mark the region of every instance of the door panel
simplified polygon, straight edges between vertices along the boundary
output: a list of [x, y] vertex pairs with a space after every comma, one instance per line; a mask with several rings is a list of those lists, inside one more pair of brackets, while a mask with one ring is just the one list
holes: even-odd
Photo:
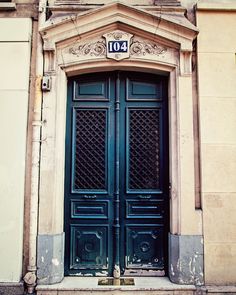
[[126, 228], [126, 251], [127, 255], [126, 268], [129, 269], [133, 269], [133, 274], [135, 274], [134, 270], [137, 269], [150, 270], [148, 269], [156, 270], [154, 269], [163, 270], [163, 247], [159, 247], [163, 242], [163, 230], [162, 226], [151, 224], [146, 224], [144, 225], [128, 225]]
[[108, 115], [106, 109], [84, 109], [74, 108], [73, 119], [73, 130], [74, 128], [73, 140], [73, 191], [89, 191], [93, 190], [95, 192], [101, 191], [107, 192], [107, 147]]
[[85, 226], [73, 225], [71, 227], [71, 257], [70, 268], [76, 270], [76, 269], [80, 270], [95, 269], [107, 269], [108, 245], [108, 239], [107, 241], [108, 234], [108, 230], [107, 226], [95, 225], [90, 225], [86, 224]]
[[66, 244], [65, 255], [66, 275], [105, 275], [112, 276], [115, 263], [120, 267], [122, 275], [140, 275], [145, 274], [163, 275], [167, 265], [168, 199], [168, 151], [166, 79], [159, 76], [126, 72], [113, 72], [104, 74], [83, 75], [69, 80], [67, 112], [66, 153], [65, 180], [65, 222]]
[[127, 191], [149, 190], [156, 190], [160, 188], [160, 175], [159, 177], [160, 161], [159, 150], [160, 142], [159, 117], [160, 117], [158, 109], [142, 108], [128, 108], [127, 113], [127, 121], [126, 126], [127, 134], [126, 161], [128, 176]]

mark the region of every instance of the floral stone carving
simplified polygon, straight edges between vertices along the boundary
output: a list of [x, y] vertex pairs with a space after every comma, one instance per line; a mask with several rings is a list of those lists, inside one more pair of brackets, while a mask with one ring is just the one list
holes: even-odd
[[167, 50], [168, 49], [164, 47], [155, 43], [152, 43], [144, 41], [140, 41], [136, 39], [133, 39], [133, 40], [130, 47], [130, 51], [131, 55], [135, 55], [137, 56], [149, 54], [158, 56], [165, 53]]
[[[154, 55], [158, 56], [166, 53], [167, 52], [167, 48], [161, 45], [156, 43], [138, 39], [137, 38], [133, 38], [131, 39], [130, 50], [130, 55], [133, 56], [137, 56]], [[69, 48], [69, 53], [70, 53], [79, 57], [80, 56], [85, 56], [87, 55], [97, 57], [106, 57], [107, 49], [106, 43], [104, 39], [99, 39], [99, 40], [91, 43], [87, 43], [79, 45]], [[121, 36], [119, 36], [118, 32], [110, 33], [111, 34], [113, 34], [113, 38], [119, 40]]]
[[92, 43], [88, 43], [72, 47], [69, 49], [69, 53], [70, 53], [79, 57], [80, 56], [88, 55], [93, 56], [105, 56], [106, 54], [106, 44], [104, 40], [102, 39]]

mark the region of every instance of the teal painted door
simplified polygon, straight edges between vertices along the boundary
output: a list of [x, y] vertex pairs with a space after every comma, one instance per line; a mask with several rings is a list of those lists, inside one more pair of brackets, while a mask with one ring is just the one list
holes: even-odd
[[77, 76], [69, 80], [68, 91], [66, 143], [65, 188], [65, 275], [82, 275], [111, 276], [120, 271], [122, 275], [165, 275], [167, 264], [168, 201], [168, 137], [167, 98], [167, 81], [165, 77], [143, 73], [123, 72], [112, 72]]

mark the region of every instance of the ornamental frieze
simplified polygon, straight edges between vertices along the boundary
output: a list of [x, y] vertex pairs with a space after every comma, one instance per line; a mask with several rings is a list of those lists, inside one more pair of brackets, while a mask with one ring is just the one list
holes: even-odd
[[133, 56], [134, 57], [155, 56], [165, 55], [167, 51], [166, 47], [157, 43], [142, 39], [138, 37], [134, 37], [130, 34], [125, 32], [116, 30], [116, 31], [108, 33], [102, 36], [106, 39], [101, 38], [94, 41], [76, 45], [69, 48], [69, 53], [78, 57], [86, 58], [100, 57], [105, 58], [105, 57], [117, 60], [117, 61], [128, 58]]

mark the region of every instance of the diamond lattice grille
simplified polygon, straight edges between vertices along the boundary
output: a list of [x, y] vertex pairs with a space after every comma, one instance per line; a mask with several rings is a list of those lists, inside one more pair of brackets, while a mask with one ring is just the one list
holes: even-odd
[[76, 110], [75, 123], [76, 134], [75, 143], [75, 147], [74, 188], [77, 189], [106, 189], [106, 154], [106, 111], [102, 110]]
[[130, 148], [129, 155], [130, 156], [129, 163], [129, 189], [155, 189], [159, 188], [159, 120], [159, 110], [130, 110], [129, 144]]

